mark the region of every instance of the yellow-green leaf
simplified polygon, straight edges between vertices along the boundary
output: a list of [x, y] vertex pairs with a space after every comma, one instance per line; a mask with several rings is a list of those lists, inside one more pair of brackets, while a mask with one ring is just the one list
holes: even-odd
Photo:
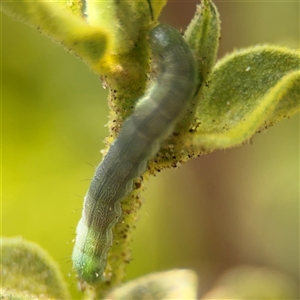
[[35, 0], [31, 1], [21, 0], [11, 0], [13, 1], [1, 2], [1, 10], [15, 19], [23, 22], [37, 29], [41, 32], [67, 48], [67, 50], [72, 52], [92, 67], [97, 64], [106, 51], [107, 47], [107, 33], [101, 28], [92, 27], [86, 23], [83, 18], [68, 10], [58, 3], [50, 2], [43, 2]]
[[7, 299], [61, 299], [71, 299], [65, 283], [57, 265], [47, 253], [36, 244], [21, 239], [23, 238], [1, 238], [1, 271], [0, 275], [1, 285], [1, 296]]
[[185, 38], [188, 44], [194, 52], [197, 59], [198, 65], [198, 72], [199, 84], [202, 84], [208, 77], [216, 60], [219, 43], [220, 35], [220, 23], [219, 14], [214, 4], [210, 0], [201, 1], [201, 5], [197, 6], [195, 15], [188, 27], [185, 33]]
[[247, 141], [257, 132], [272, 125], [285, 117], [291, 116], [299, 111], [300, 69], [300, 52], [273, 46], [257, 46], [255, 47], [234, 52], [223, 59], [216, 65], [205, 89], [199, 107], [197, 115], [198, 126], [196, 131], [186, 134], [186, 146], [191, 146], [199, 152], [210, 152], [214, 150], [227, 148], [239, 145]]
[[[215, 63], [216, 58], [219, 45], [220, 31], [220, 21], [217, 9], [213, 3], [209, 0], [204, 0], [197, 6], [195, 15], [187, 29], [184, 36], [188, 44], [193, 51], [197, 61], [198, 79], [198, 85], [197, 94], [202, 92], [205, 83]], [[195, 96], [188, 111], [180, 123], [178, 124], [176, 132], [186, 132], [190, 127], [194, 119], [195, 114], [200, 97]]]

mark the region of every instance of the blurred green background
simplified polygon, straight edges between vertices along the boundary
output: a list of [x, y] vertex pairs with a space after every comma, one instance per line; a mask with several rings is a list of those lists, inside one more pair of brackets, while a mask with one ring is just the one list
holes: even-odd
[[[177, 170], [168, 170], [151, 179], [144, 196], [145, 202], [142, 208], [133, 244], [133, 259], [128, 269], [128, 280], [151, 272], [181, 267], [194, 269], [200, 275], [200, 294], [205, 292], [221, 272], [232, 266], [245, 263], [266, 266], [283, 272], [299, 283], [299, 117], [295, 116], [276, 125], [267, 131], [254, 137], [252, 143], [233, 149], [214, 153], [191, 161]], [[20, 236], [38, 243], [51, 254], [59, 264], [75, 298], [81, 297], [76, 292], [76, 281], [71, 269], [70, 255], [72, 251], [75, 228], [80, 217], [83, 198], [93, 175], [94, 168], [101, 160], [100, 154], [107, 131], [105, 127], [108, 111], [106, 99], [107, 93], [102, 87], [100, 79], [90, 71], [86, 65], [59, 46], [33, 29], [2, 15], [1, 41], [2, 97], [2, 236]], [[277, 44], [294, 48], [299, 47], [299, 2], [282, 1], [278, 2], [235, 2], [217, 1], [217, 5], [222, 21], [222, 34], [219, 58], [234, 49], [259, 44]], [[185, 29], [193, 15], [197, 1], [169, 1], [160, 21]]]

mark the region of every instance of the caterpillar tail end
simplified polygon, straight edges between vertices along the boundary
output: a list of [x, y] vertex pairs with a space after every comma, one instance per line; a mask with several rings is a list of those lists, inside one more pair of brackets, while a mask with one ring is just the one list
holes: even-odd
[[72, 257], [73, 267], [76, 271], [80, 279], [90, 284], [96, 283], [103, 280], [103, 276], [106, 263], [106, 258], [104, 255], [100, 255], [96, 253], [97, 244], [95, 244], [94, 232], [86, 226], [84, 221], [81, 218], [77, 227], [77, 232], [75, 244], [73, 250]]
[[91, 257], [91, 256], [84, 253], [80, 250], [78, 248], [74, 247], [73, 253], [72, 256], [73, 266], [77, 273], [80, 279], [90, 284], [96, 283], [103, 280], [104, 267], [101, 265], [105, 265], [106, 264], [99, 265], [99, 259], [96, 257]]

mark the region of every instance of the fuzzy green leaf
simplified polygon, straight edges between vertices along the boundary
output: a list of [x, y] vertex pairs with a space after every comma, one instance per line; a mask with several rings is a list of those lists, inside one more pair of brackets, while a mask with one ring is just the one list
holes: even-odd
[[216, 150], [238, 146], [248, 141], [256, 133], [273, 125], [277, 122], [300, 111], [300, 60], [299, 51], [273, 46], [257, 46], [234, 52], [218, 62], [214, 68], [208, 82], [203, 89], [197, 96], [200, 100], [196, 117], [196, 124], [188, 132], [178, 135], [174, 135], [163, 145], [159, 154], [149, 166], [152, 173], [159, 169], [179, 166], [193, 157], [209, 153]]
[[132, 105], [145, 89], [146, 83], [145, 79], [149, 69], [149, 46], [147, 40], [147, 35], [151, 27], [155, 26], [155, 22], [167, 0], [154, 1], [150, 6], [148, 1], [132, 1], [128, 0], [116, 1], [90, 1], [83, 6], [83, 2], [74, 0], [44, 1], [35, 0], [31, 1], [21, 0], [1, 1], [1, 10], [15, 19], [26, 23], [64, 46], [88, 64], [94, 72], [102, 76], [104, 84], [111, 87], [110, 101], [112, 110], [111, 117], [114, 121], [122, 120], [127, 117]]
[[[184, 36], [188, 44], [193, 51], [197, 61], [198, 66], [198, 87], [197, 94], [202, 93], [205, 81], [206, 81], [215, 63], [216, 58], [219, 45], [220, 33], [220, 21], [217, 9], [213, 3], [209, 0], [204, 0], [197, 6], [195, 14], [186, 31]], [[189, 110], [178, 125], [176, 131], [177, 133], [186, 132], [191, 127], [199, 101], [201, 97], [195, 95]]]
[[196, 299], [197, 293], [197, 275], [193, 272], [189, 270], [172, 270], [170, 271], [152, 274], [137, 279], [127, 283], [111, 292], [106, 298], [107, 299], [123, 300], [122, 299], [132, 300], [141, 299], [139, 300], [158, 299]]
[[300, 52], [273, 46], [257, 46], [232, 53], [218, 63], [209, 79], [208, 86], [204, 88], [203, 98], [200, 103], [197, 115], [198, 125], [196, 131], [185, 135], [185, 146], [193, 148], [196, 154], [207, 153], [215, 150], [237, 146], [248, 141], [254, 134], [299, 111], [300, 83]]
[[195, 15], [188, 27], [185, 33], [185, 38], [188, 44], [194, 52], [197, 59], [198, 65], [198, 77], [199, 87], [205, 81], [206, 81], [215, 63], [218, 49], [219, 45], [220, 33], [220, 22], [219, 15], [217, 9], [213, 3], [209, 0], [201, 1], [201, 5], [197, 6]]
[[14, 1], [1, 2], [1, 10], [15, 19], [23, 22], [37, 29], [41, 32], [67, 48], [67, 50], [72, 52], [83, 60], [92, 67], [99, 61], [106, 51], [107, 45], [107, 34], [100, 28], [92, 27], [87, 24], [83, 18], [78, 16], [78, 12], [69, 11], [60, 4], [52, 2], [43, 2], [35, 0], [31, 1], [21, 0], [12, 0]]
[[8, 299], [71, 299], [65, 283], [57, 265], [48, 254], [37, 245], [33, 243], [22, 240], [22, 238], [1, 238], [1, 271], [0, 275], [1, 285], [1, 297]]

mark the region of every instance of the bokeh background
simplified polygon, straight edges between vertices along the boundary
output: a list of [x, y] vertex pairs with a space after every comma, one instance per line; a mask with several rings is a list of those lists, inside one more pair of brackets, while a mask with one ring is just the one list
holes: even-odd
[[[222, 272], [233, 266], [246, 263], [270, 268], [280, 271], [299, 283], [299, 116], [295, 116], [276, 125], [268, 131], [255, 136], [251, 143], [238, 148], [213, 153], [193, 160], [177, 170], [168, 170], [151, 179], [143, 195], [144, 201], [132, 248], [133, 260], [128, 268], [128, 280], [156, 271], [178, 268], [191, 268], [200, 275], [199, 287], [201, 296]], [[82, 297], [76, 290], [76, 280], [70, 271], [72, 267], [70, 260], [72, 251], [75, 228], [80, 217], [83, 198], [94, 172], [94, 168], [101, 160], [100, 151], [103, 147], [103, 139], [107, 133], [106, 125], [108, 112], [106, 99], [107, 93], [102, 87], [100, 79], [81, 61], [35, 30], [2, 15], [1, 31], [2, 107], [2, 210], [1, 214], [2, 236], [20, 236], [40, 244], [58, 262], [75, 298]], [[219, 58], [234, 49], [259, 44], [276, 44], [293, 48], [299, 47], [299, 2], [283, 1], [277, 2], [215, 1], [222, 19], [222, 34]], [[185, 29], [193, 15], [198, 1], [169, 1], [161, 17], [161, 21]]]

